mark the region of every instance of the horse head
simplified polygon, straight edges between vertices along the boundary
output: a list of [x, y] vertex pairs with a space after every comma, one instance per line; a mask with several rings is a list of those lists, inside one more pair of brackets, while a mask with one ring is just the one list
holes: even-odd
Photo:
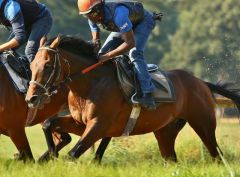
[[46, 44], [46, 37], [43, 37], [40, 42], [40, 47], [33, 61], [30, 65], [30, 66], [32, 73], [32, 77], [30, 83], [30, 84], [25, 100], [28, 104], [29, 107], [36, 108], [42, 108], [44, 104], [50, 102], [50, 96], [57, 92], [57, 87], [63, 76], [64, 70], [66, 70], [62, 68], [63, 62], [66, 63], [66, 60], [62, 61], [60, 55], [60, 53], [58, 49], [58, 46], [61, 40], [61, 36], [59, 36], [54, 39], [53, 39], [51, 44], [50, 45]]
[[[86, 71], [81, 71], [91, 65], [95, 63], [96, 65], [96, 54], [94, 46], [92, 44], [85, 41], [78, 36], [69, 36], [71, 35], [61, 36], [60, 35], [50, 40], [46, 41], [46, 38], [42, 38], [40, 43], [40, 47], [33, 61], [30, 66], [32, 73], [32, 77], [28, 91], [25, 99], [29, 107], [38, 108], [42, 107], [45, 103], [49, 101], [51, 95], [57, 92], [58, 88], [61, 88], [61, 86], [70, 82], [73, 78], [78, 77]], [[98, 62], [97, 65], [101, 65]]]

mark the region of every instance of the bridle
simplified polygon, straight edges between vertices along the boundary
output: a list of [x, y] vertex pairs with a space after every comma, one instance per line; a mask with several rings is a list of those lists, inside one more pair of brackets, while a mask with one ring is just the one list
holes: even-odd
[[[46, 50], [54, 53], [54, 63], [52, 72], [51, 72], [47, 81], [44, 85], [34, 80], [32, 80], [31, 79], [30, 84], [34, 84], [44, 90], [44, 92], [40, 95], [32, 95], [35, 96], [47, 96], [49, 97], [57, 93], [58, 89], [67, 84], [73, 81], [73, 79], [77, 78], [85, 74], [99, 66], [103, 64], [103, 62], [98, 62], [82, 70], [77, 72], [70, 75], [70, 65], [67, 59], [66, 59], [61, 55], [59, 50], [57, 49], [53, 49], [47, 46], [43, 47], [40, 47], [39, 50]], [[62, 70], [61, 69], [61, 61], [60, 63], [61, 58], [68, 67], [68, 73], [66, 77], [66, 78], [61, 81], [59, 81]], [[55, 75], [56, 75], [52, 84], [50, 82]]]
[[[68, 61], [63, 57], [61, 55], [58, 49], [53, 49], [47, 46], [43, 47], [39, 47], [38, 51], [42, 50], [46, 50], [54, 53], [54, 60], [53, 69], [48, 78], [46, 83], [44, 85], [38, 82], [39, 81], [32, 80], [31, 79], [30, 84], [34, 84], [44, 90], [44, 92], [40, 95], [32, 95], [35, 96], [47, 96], [49, 97], [57, 93], [58, 88], [59, 90], [60, 85], [64, 85], [62, 84], [68, 81], [71, 81], [70, 74], [70, 65]], [[68, 67], [68, 73], [65, 79], [62, 81], [57, 86], [57, 84], [59, 81], [62, 70], [61, 67], [61, 62], [60, 60], [61, 58]], [[50, 81], [52, 80], [53, 82]]]

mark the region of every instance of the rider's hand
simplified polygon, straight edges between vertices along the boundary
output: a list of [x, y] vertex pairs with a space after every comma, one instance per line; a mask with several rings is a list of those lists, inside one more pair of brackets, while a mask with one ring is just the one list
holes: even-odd
[[97, 53], [98, 53], [101, 48], [101, 43], [100, 39], [94, 39], [96, 40], [92, 40], [92, 41], [94, 48], [94, 52]]
[[99, 55], [98, 59], [100, 63], [104, 63], [106, 61], [111, 59], [111, 58], [108, 53], [107, 53], [103, 55]]

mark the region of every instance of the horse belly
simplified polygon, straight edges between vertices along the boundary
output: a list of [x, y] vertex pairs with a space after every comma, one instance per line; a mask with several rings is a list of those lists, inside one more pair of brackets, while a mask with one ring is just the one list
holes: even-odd
[[[165, 112], [161, 110], [152, 111], [148, 111], [144, 109], [143, 108], [138, 119], [131, 134], [129, 135], [137, 135], [144, 134], [156, 131], [163, 127], [175, 119], [171, 112]], [[118, 120], [119, 121], [114, 122], [107, 134], [107, 135], [112, 137], [113, 136], [115, 137], [122, 136], [122, 135], [127, 124], [128, 119], [129, 121], [130, 112], [127, 113], [125, 112], [124, 116], [120, 116]]]

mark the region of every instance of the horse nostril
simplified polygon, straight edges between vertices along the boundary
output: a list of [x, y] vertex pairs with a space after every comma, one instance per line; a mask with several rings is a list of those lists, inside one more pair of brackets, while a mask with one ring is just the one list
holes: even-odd
[[26, 99], [26, 102], [29, 103], [35, 103], [37, 101], [38, 97], [39, 96], [33, 96], [29, 99]]

